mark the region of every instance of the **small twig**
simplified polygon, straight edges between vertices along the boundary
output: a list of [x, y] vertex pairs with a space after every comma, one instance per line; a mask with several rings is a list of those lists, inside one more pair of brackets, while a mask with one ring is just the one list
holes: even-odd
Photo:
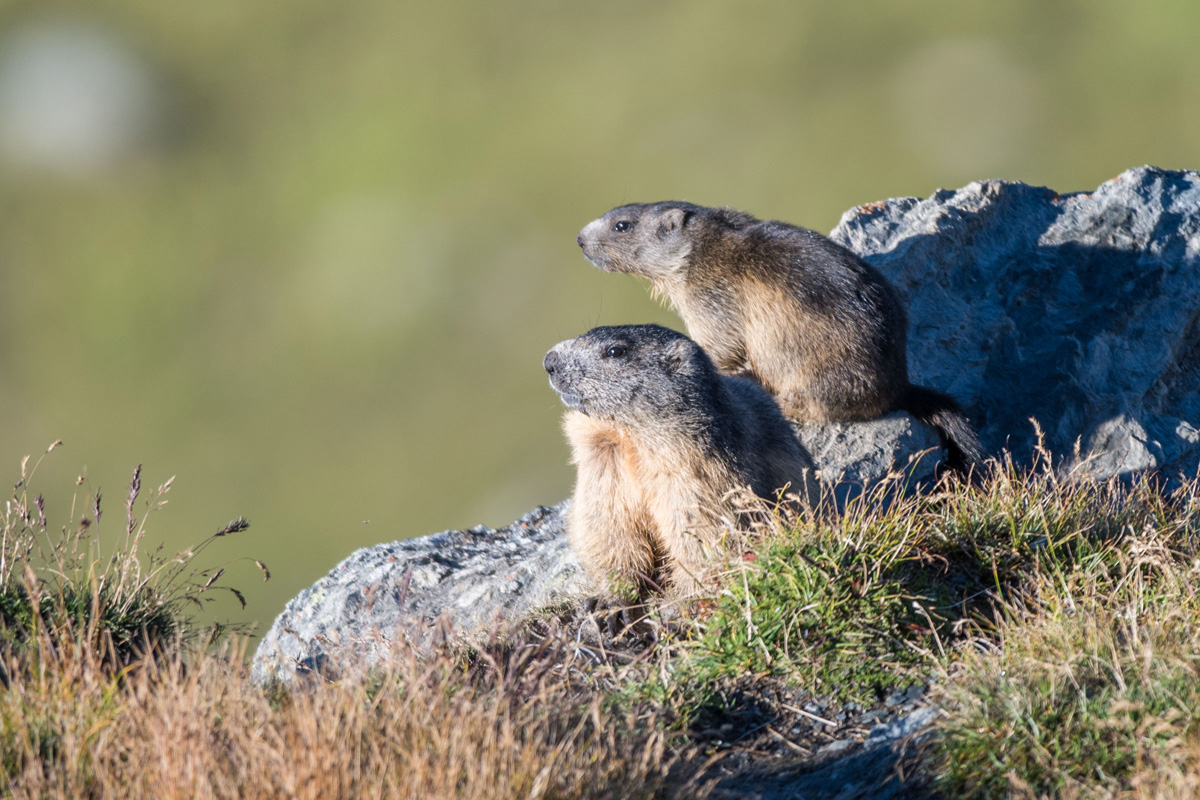
[[943, 659], [946, 659], [946, 653], [937, 630], [937, 628], [927, 610], [915, 599], [912, 603], [913, 607], [917, 608], [925, 617], [929, 624], [934, 640]]
[[819, 716], [800, 708], [784, 703], [780, 703], [781, 707], [788, 709], [803, 716], [831, 727], [838, 727], [838, 723]]
[[769, 723], [764, 722], [757, 725], [742, 732], [742, 735], [738, 736], [738, 738], [727, 744], [734, 745], [748, 738], [753, 734], [760, 730], [767, 728], [769, 729]]
[[793, 742], [769, 725], [767, 725], [766, 730], [781, 741], [781, 742], [794, 751], [803, 755], [810, 755], [811, 751]]

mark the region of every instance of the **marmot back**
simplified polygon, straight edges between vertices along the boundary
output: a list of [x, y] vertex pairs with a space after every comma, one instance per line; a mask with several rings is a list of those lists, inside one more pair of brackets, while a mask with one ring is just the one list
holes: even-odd
[[617, 207], [583, 228], [577, 239], [586, 257], [603, 270], [641, 275], [649, 279], [656, 293], [669, 299], [684, 320], [692, 337], [705, 348], [722, 373], [751, 377], [776, 396], [786, 416], [801, 421], [829, 422], [872, 419], [893, 410], [905, 410], [937, 428], [949, 451], [951, 466], [966, 472], [983, 458], [979, 440], [956, 402], [947, 395], [909, 383], [907, 365], [907, 316], [895, 290], [882, 274], [847, 249], [813, 231], [778, 221], [761, 221], [743, 212], [670, 201]]
[[665, 579], [684, 595], [696, 591], [716, 564], [715, 557], [728, 526], [738, 518], [728, 496], [731, 490], [746, 486], [763, 499], [774, 500], [785, 486], [811, 504], [818, 499], [811, 461], [773, 399], [753, 382], [720, 375], [704, 351], [685, 335], [655, 325], [600, 327], [553, 347], [543, 360], [552, 385], [569, 409], [563, 422], [577, 468], [577, 480], [567, 520], [568, 538], [588, 573], [603, 585], [632, 585], [643, 595], [651, 583]]

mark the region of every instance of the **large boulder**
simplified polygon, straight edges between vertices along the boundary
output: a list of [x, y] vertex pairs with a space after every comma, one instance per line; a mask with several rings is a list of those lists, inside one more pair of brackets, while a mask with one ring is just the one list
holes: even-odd
[[[990, 453], [1008, 448], [1018, 461], [1029, 461], [1036, 443], [1035, 418], [1064, 470], [1082, 469], [1100, 478], [1155, 469], [1170, 475], [1197, 471], [1200, 448], [1200, 174], [1142, 167], [1128, 171], [1091, 192], [1063, 195], [1041, 188], [994, 179], [922, 199], [902, 197], [849, 210], [830, 236], [876, 265], [903, 293], [910, 309], [909, 356], [912, 381], [948, 392], [963, 402]], [[359, 550], [290, 602], [263, 639], [254, 658], [255, 678], [290, 677], [348, 652], [367, 665], [397, 636], [425, 638], [441, 630], [469, 632], [497, 619], [576, 597], [587, 587], [561, 532], [564, 505], [536, 510], [507, 528], [454, 531]], [[865, 423], [799, 427], [798, 434], [841, 502], [888, 474], [907, 473], [911, 482], [927, 479], [940, 454], [934, 433], [902, 412]]]
[[1088, 472], [1103, 477], [1160, 468], [1169, 475], [1196, 471], [1200, 443], [1200, 174], [1143, 167], [1129, 170], [1092, 191], [1060, 195], [1048, 189], [996, 180], [976, 182], [956, 191], [943, 190], [926, 199], [904, 198], [857, 207], [845, 213], [830, 237], [860, 254], [887, 276], [906, 297], [910, 315], [909, 361], [913, 380], [951, 393], [965, 405], [989, 451], [1010, 448], [1018, 460], [1027, 459], [1036, 441], [1032, 417], [1043, 427], [1047, 447], [1074, 467], [1072, 452], [1078, 439]]
[[576, 595], [584, 589], [584, 576], [563, 535], [564, 503], [549, 509], [540, 507], [503, 529], [493, 530], [482, 526], [466, 531], [451, 531], [359, 549], [290, 601], [259, 644], [252, 665], [252, 679], [261, 682], [272, 677], [289, 680], [298, 672], [339, 671], [346, 655], [367, 666], [385, 655], [392, 641], [400, 637], [421, 643], [445, 628], [461, 631], [478, 631], [502, 616], [513, 617]]

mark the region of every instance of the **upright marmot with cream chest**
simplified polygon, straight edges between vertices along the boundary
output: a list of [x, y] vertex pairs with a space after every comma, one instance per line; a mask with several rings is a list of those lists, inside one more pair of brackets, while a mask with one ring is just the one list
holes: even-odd
[[578, 474], [566, 526], [569, 541], [588, 573], [606, 589], [633, 586], [641, 597], [652, 583], [665, 583], [684, 596], [699, 589], [718, 565], [723, 536], [739, 517], [728, 494], [743, 486], [771, 501], [785, 488], [809, 503], [816, 503], [816, 485], [807, 473], [812, 463], [772, 398], [755, 382], [720, 375], [704, 351], [687, 336], [656, 325], [600, 327], [552, 347], [543, 361], [552, 385], [568, 408], [564, 424]]
[[577, 239], [586, 257], [602, 270], [643, 275], [679, 312], [693, 338], [706, 349], [722, 373], [751, 377], [776, 396], [786, 416], [801, 421], [829, 422], [871, 419], [901, 409], [936, 428], [949, 452], [950, 466], [964, 472], [980, 463], [983, 453], [976, 434], [953, 397], [909, 383], [906, 351], [907, 315], [894, 288], [879, 272], [850, 251], [816, 232], [778, 221], [763, 221], [734, 210], [671, 201], [616, 207], [583, 228]]

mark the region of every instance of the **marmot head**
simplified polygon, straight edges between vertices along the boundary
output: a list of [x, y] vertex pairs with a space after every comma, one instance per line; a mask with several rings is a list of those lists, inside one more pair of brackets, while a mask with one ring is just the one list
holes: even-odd
[[696, 418], [696, 409], [709, 406], [718, 380], [715, 368], [700, 346], [684, 335], [657, 325], [627, 325], [595, 328], [583, 335], [557, 344], [546, 355], [543, 364], [549, 376], [551, 386], [559, 393], [564, 404], [587, 415], [634, 425], [664, 425], [679, 417]]
[[580, 231], [577, 240], [586, 258], [605, 271], [637, 274], [654, 279], [667, 279], [685, 270], [696, 239], [688, 229], [688, 225], [702, 208], [685, 202], [666, 201], [649, 204], [633, 204], [617, 207], [589, 223]]

